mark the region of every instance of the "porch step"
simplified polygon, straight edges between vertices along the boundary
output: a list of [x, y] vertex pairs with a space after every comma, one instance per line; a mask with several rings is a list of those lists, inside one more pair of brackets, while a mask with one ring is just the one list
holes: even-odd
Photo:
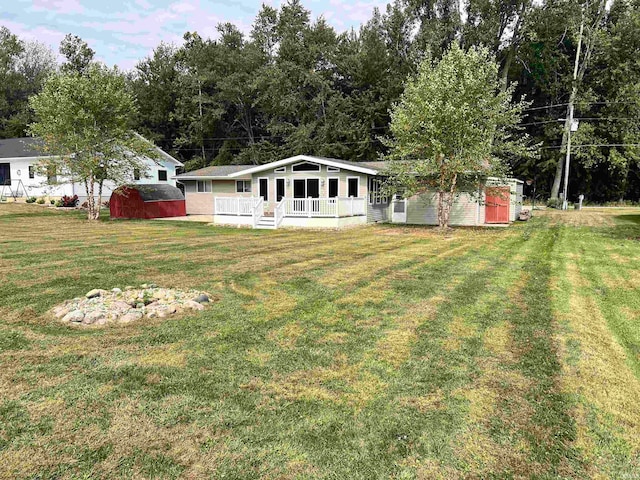
[[275, 221], [275, 217], [267, 217], [265, 216], [261, 218], [256, 226], [256, 228], [261, 229], [276, 229]]

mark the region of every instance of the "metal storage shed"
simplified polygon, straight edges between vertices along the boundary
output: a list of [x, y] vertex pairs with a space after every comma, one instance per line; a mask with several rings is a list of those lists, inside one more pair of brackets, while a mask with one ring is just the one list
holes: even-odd
[[184, 196], [180, 190], [174, 186], [163, 184], [149, 184], [145, 185], [132, 185], [119, 187], [110, 197], [110, 218], [126, 218], [147, 219], [186, 216], [186, 205]]

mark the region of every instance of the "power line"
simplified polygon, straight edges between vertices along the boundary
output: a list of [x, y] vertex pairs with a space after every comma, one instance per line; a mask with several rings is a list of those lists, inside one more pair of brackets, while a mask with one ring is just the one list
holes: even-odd
[[[572, 149], [576, 148], [591, 147], [640, 147], [640, 144], [584, 144], [580, 145], [572, 145], [571, 147]], [[560, 149], [563, 147], [560, 145], [552, 146], [540, 147], [541, 150], [546, 149]]]

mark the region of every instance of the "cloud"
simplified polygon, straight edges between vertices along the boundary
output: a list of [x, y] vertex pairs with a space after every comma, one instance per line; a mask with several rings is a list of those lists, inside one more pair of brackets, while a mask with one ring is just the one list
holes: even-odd
[[[116, 64], [125, 70], [131, 68], [140, 60], [151, 53], [154, 48], [162, 42], [180, 44], [185, 31], [196, 31], [204, 38], [218, 38], [216, 27], [220, 23], [231, 22], [248, 35], [255, 17], [261, 7], [262, 1], [244, 0], [108, 0], [12, 0], [0, 14], [0, 23], [23, 39], [35, 39], [50, 45], [55, 52], [66, 33], [72, 33], [84, 39], [108, 65]], [[374, 7], [384, 7], [386, 0], [304, 0], [304, 7], [311, 11], [313, 20], [323, 16], [329, 24], [342, 31], [367, 21], [371, 16]], [[264, 0], [266, 4], [279, 8], [284, 0]]]

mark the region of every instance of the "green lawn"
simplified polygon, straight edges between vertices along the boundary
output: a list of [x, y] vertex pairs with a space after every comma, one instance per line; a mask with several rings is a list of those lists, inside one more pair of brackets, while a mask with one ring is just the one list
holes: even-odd
[[[236, 478], [240, 479], [323, 478], [339, 479], [488, 478], [634, 478], [640, 464], [640, 210], [593, 210], [564, 214], [554, 211], [508, 229], [459, 229], [443, 236], [432, 229], [379, 226], [328, 232], [225, 229], [183, 222], [85, 222], [79, 214], [56, 213], [38, 206], [0, 204], [0, 478]], [[46, 312], [56, 304], [94, 289], [147, 283], [208, 291], [220, 300], [205, 311], [175, 318], [102, 328], [74, 329], [55, 322]]]

